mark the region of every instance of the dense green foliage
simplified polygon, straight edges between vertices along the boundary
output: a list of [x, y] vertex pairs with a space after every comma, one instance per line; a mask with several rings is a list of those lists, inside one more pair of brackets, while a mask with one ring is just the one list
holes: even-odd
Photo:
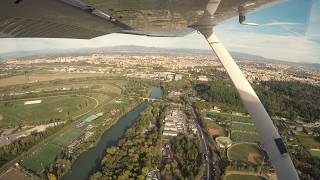
[[218, 104], [224, 108], [226, 110], [233, 109], [239, 111], [245, 111], [242, 107], [240, 99], [237, 93], [235, 88], [228, 82], [224, 81], [214, 81], [209, 84], [196, 84], [194, 88], [196, 91], [198, 96], [210, 102], [213, 102]]
[[299, 116], [303, 117], [306, 121], [311, 122], [315, 121], [320, 119], [320, 87], [310, 85], [299, 82], [288, 82], [270, 81], [262, 82], [258, 87], [258, 94], [262, 101], [266, 106], [266, 108], [274, 114], [280, 116], [287, 117], [293, 120]]
[[149, 172], [155, 169], [160, 165], [162, 153], [161, 152], [161, 147], [162, 121], [164, 117], [165, 110], [165, 106], [157, 104], [148, 109], [144, 112], [143, 112], [139, 120], [135, 125], [135, 126], [127, 131], [125, 137], [119, 142], [118, 146], [113, 147], [108, 149], [106, 154], [102, 161], [102, 170], [95, 173], [90, 179], [128, 179], [132, 178], [137, 179], [144, 179]]
[[192, 135], [186, 136], [188, 135], [181, 135], [171, 139], [172, 149], [175, 155], [175, 160], [165, 165], [161, 173], [162, 177], [169, 180], [172, 179], [199, 179], [203, 175], [204, 169], [202, 159], [202, 155], [200, 147], [201, 147], [200, 142], [197, 136]]
[[[299, 175], [301, 179], [320, 179], [320, 158], [313, 158], [308, 151], [307, 152], [305, 148], [304, 150], [302, 146], [301, 145], [298, 149], [293, 152], [291, 152], [291, 156], [294, 164], [296, 168], [300, 171], [301, 174]], [[289, 151], [293, 151], [291, 150], [289, 149]]]
[[[257, 93], [262, 102], [265, 106], [267, 110], [271, 115], [275, 115], [288, 118], [292, 120], [297, 120], [298, 116], [302, 117], [305, 121], [309, 122], [313, 122], [320, 119], [320, 87], [315, 86], [299, 82], [266, 81], [254, 86]], [[244, 112], [243, 106], [241, 105], [239, 97], [234, 87], [229, 82], [223, 81], [212, 81], [209, 85], [205, 84], [198, 84], [194, 86], [194, 88], [199, 96], [207, 101], [216, 103], [226, 110], [235, 110], [239, 111]]]

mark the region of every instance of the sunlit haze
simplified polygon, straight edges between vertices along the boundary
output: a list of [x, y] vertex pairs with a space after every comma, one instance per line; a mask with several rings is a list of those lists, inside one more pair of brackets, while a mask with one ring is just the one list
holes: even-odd
[[[238, 22], [238, 18], [236, 17], [224, 22], [216, 27], [215, 30], [218, 36], [230, 51], [238, 52], [262, 56], [266, 58], [289, 61], [300, 62], [309, 62], [318, 63], [320, 58], [320, 29], [318, 25], [320, 24], [320, 1], [316, 0], [310, 1], [290, 0], [278, 3], [249, 13], [248, 20], [259, 24], [261, 26], [253, 27], [242, 26]], [[200, 34], [195, 32], [183, 37], [168, 38], [164, 37], [151, 37], [121, 34], [112, 34], [99, 37], [89, 40], [49, 39], [32, 39], [28, 38], [20, 39], [0, 39], [1, 48], [0, 53], [5, 53], [19, 51], [28, 51], [46, 49], [59, 49], [103, 47], [125, 45], [132, 45], [167, 48], [210, 49], [205, 40]]]

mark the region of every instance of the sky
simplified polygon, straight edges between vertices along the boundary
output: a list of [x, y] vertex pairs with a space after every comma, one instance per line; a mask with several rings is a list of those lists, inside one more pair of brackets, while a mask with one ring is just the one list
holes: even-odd
[[[320, 63], [320, 0], [285, 0], [275, 5], [256, 10], [247, 14], [247, 21], [260, 24], [255, 27], [239, 25], [237, 17], [233, 18], [222, 23], [215, 27], [215, 31], [217, 35], [229, 51], [238, 52], [262, 56], [266, 58], [296, 62], [305, 62]], [[33, 39], [29, 38], [19, 39], [0, 39], [0, 58], [2, 53], [14, 52], [23, 50], [28, 51], [46, 49], [64, 49], [90, 47], [103, 47], [125, 45], [133, 45], [154, 47], [171, 48], [209, 49], [211, 48], [199, 33], [195, 32], [183, 37], [166, 38], [162, 37], [151, 37], [121, 34], [112, 34], [99, 37], [89, 40], [44, 39]]]

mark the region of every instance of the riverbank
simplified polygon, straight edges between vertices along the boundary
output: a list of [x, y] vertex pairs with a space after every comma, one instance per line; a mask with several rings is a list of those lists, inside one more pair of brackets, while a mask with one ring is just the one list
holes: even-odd
[[85, 143], [80, 145], [79, 149], [82, 149], [79, 151], [75, 151], [72, 155], [72, 159], [71, 163], [73, 164], [76, 159], [83, 153], [84, 153], [92, 148], [94, 148], [98, 143], [101, 139], [103, 134], [115, 124], [122, 118], [130, 112], [139, 106], [144, 101], [138, 101], [134, 103], [127, 107], [125, 111], [121, 112], [118, 116], [113, 118], [109, 121], [110, 123], [105, 126], [102, 126], [98, 129], [96, 131], [94, 135], [88, 139], [88, 142], [90, 143]]
[[[80, 180], [87, 179], [95, 172], [101, 168], [100, 162], [109, 147], [116, 145], [121, 138], [125, 134], [126, 130], [132, 126], [140, 117], [140, 113], [144, 111], [151, 103], [143, 102], [140, 105], [132, 109], [132, 111], [126, 110], [128, 111], [122, 111], [123, 116], [118, 120], [114, 120], [108, 126], [109, 128], [100, 136], [99, 140], [95, 140], [95, 146], [88, 148], [85, 152], [81, 153], [75, 161], [74, 161], [70, 171], [68, 171], [62, 179], [67, 179], [65, 180], [74, 179]], [[150, 98], [158, 98], [162, 96], [162, 90], [157, 87], [152, 87]], [[142, 101], [136, 101], [135, 105], [137, 104]]]

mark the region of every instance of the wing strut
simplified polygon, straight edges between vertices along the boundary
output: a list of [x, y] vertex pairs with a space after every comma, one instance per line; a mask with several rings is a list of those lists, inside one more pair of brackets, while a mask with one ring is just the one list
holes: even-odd
[[254, 122], [256, 128], [258, 132], [262, 138], [262, 142], [268, 154], [270, 160], [274, 168], [275, 168], [278, 179], [283, 180], [294, 180], [299, 179], [298, 175], [285, 146], [278, 132], [260, 100], [240, 69], [233, 59], [229, 53], [213, 32], [211, 27], [211, 30], [198, 30], [204, 35], [212, 49], [215, 53], [226, 70], [237, 90], [244, 105], [250, 114]]

